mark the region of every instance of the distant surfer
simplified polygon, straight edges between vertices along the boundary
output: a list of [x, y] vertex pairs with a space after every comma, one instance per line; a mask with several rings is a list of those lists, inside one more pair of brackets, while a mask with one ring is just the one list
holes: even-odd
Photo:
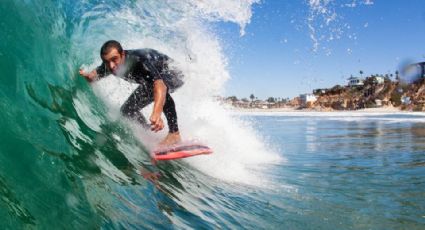
[[[175, 104], [170, 94], [183, 85], [182, 76], [180, 72], [170, 68], [168, 64], [172, 61], [168, 56], [153, 49], [124, 50], [119, 42], [113, 40], [109, 40], [102, 45], [100, 52], [100, 56], [103, 62], [100, 66], [90, 72], [86, 72], [80, 68], [79, 72], [88, 82], [93, 82], [111, 74], [131, 82], [140, 84], [121, 107], [121, 113], [125, 116], [140, 123], [143, 127], [148, 128], [155, 132], [162, 130], [165, 126], [160, 114], [165, 113], [169, 130], [168, 134], [160, 143], [160, 145], [170, 145], [175, 144], [181, 141], [178, 125]], [[152, 112], [149, 118], [149, 125], [140, 110], [152, 102], [154, 103]]]

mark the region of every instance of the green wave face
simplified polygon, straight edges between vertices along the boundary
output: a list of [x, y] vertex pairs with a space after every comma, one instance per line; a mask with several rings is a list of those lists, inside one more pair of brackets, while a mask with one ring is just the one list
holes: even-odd
[[[78, 78], [77, 71], [81, 60], [72, 55], [71, 37], [77, 21], [80, 5], [67, 5], [58, 1], [6, 1], [0, 4], [1, 23], [0, 44], [0, 67], [2, 71], [0, 85], [0, 125], [2, 130], [0, 137], [0, 226], [20, 229], [28, 227], [65, 229], [69, 228], [84, 229], [102, 226], [109, 222], [113, 223], [111, 210], [117, 203], [118, 195], [111, 192], [112, 186], [131, 185], [138, 186], [141, 190], [153, 188], [137, 172], [142, 168], [150, 166], [148, 153], [123, 124], [108, 121], [104, 105], [97, 99], [84, 81]], [[130, 163], [129, 156], [133, 159]]]

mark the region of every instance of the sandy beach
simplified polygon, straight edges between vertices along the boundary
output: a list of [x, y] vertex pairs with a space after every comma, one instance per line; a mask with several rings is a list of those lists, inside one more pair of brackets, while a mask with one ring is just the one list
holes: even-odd
[[283, 113], [287, 112], [296, 113], [306, 113], [304, 112], [311, 113], [381, 113], [401, 113], [405, 114], [406, 113], [425, 114], [424, 112], [416, 112], [401, 110], [396, 107], [388, 106], [386, 107], [372, 108], [368, 108], [356, 110], [343, 110], [321, 109], [297, 109], [289, 107], [281, 108], [259, 109], [261, 108], [238, 108], [232, 107], [228, 109], [234, 112], [247, 113]]

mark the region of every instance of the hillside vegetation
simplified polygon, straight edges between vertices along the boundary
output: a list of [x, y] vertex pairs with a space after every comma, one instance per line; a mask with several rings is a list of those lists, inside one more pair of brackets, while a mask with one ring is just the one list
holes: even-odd
[[[346, 86], [344, 87], [337, 85], [329, 89], [322, 93], [316, 94], [318, 100], [313, 103], [307, 105], [307, 107], [325, 110], [353, 110], [367, 108], [371, 108], [383, 106], [387, 106], [398, 107], [403, 110], [425, 111], [425, 79], [421, 79], [413, 83], [409, 84], [403, 83], [398, 81], [394, 82], [387, 78], [380, 84], [376, 83], [374, 77], [367, 77], [364, 82], [364, 86]], [[404, 99], [404, 103], [402, 103], [402, 98]]]

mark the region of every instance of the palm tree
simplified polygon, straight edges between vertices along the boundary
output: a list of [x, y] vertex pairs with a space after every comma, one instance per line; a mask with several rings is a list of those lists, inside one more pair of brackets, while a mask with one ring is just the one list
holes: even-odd
[[359, 72], [362, 78], [362, 74], [364, 73], [361, 69]]
[[255, 98], [254, 94], [251, 94], [250, 97], [250, 98], [252, 102]]
[[251, 94], [250, 97], [251, 100], [250, 107], [254, 106], [253, 105], [253, 101], [255, 98], [254, 94]]

